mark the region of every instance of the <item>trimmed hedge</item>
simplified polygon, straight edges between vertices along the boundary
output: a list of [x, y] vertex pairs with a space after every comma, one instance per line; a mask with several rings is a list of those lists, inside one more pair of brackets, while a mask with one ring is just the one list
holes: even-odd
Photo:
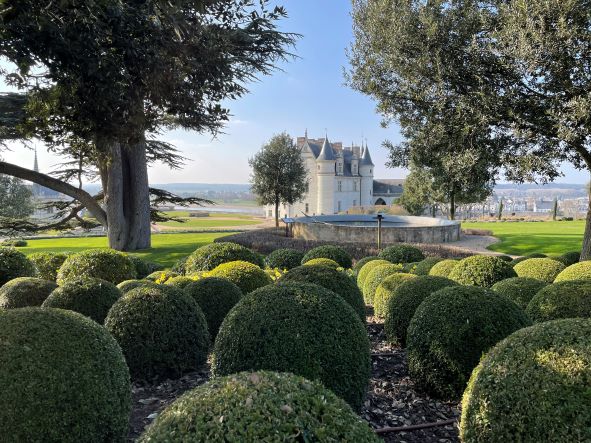
[[170, 270], [163, 270], [159, 271], [156, 271], [152, 273], [145, 277], [145, 280], [150, 280], [148, 281], [156, 282], [159, 284], [163, 284], [170, 279], [181, 276], [179, 274]]
[[533, 278], [548, 283], [552, 283], [558, 275], [565, 269], [565, 265], [558, 261], [550, 258], [533, 258], [522, 261], [513, 267], [518, 277]]
[[538, 253], [533, 253], [528, 255], [515, 258], [510, 263], [511, 266], [514, 266], [523, 261], [533, 258], [546, 258], [547, 256], [546, 254]]
[[25, 247], [29, 244], [26, 240], [22, 239], [4, 239], [0, 244], [0, 246], [13, 247]]
[[461, 260], [453, 269], [447, 277], [463, 285], [476, 286], [489, 288], [499, 281], [509, 278], [517, 276], [514, 270], [509, 263], [495, 256], [475, 255]]
[[362, 292], [364, 300], [367, 305], [373, 305], [375, 292], [385, 278], [395, 273], [402, 273], [402, 265], [389, 263], [390, 264], [380, 264], [374, 267], [369, 273], [365, 279]]
[[358, 286], [361, 291], [363, 290], [363, 286], [367, 277], [372, 270], [376, 267], [380, 265], [389, 264], [393, 264], [387, 260], [379, 259], [376, 260], [372, 260], [368, 262], [364, 265], [362, 267], [359, 271], [357, 275], [357, 282]]
[[419, 262], [417, 262], [413, 272], [417, 275], [422, 276], [428, 275], [432, 267], [443, 260], [442, 258], [433, 257], [429, 257]]
[[460, 261], [452, 259], [446, 259], [439, 262], [432, 266], [429, 272], [430, 277], [431, 276], [448, 278], [450, 274]]
[[235, 440], [247, 442], [270, 441], [298, 441], [321, 442], [338, 442], [377, 443], [381, 441], [374, 433], [367, 423], [358, 417], [347, 404], [318, 382], [311, 382], [301, 377], [290, 374], [260, 371], [253, 373], [240, 373], [216, 379], [185, 394], [165, 409], [140, 438], [139, 443], [171, 441], [171, 435], [177, 441], [206, 442]]
[[136, 279], [136, 270], [133, 262], [128, 256], [120, 252], [109, 249], [91, 249], [68, 256], [58, 271], [57, 281], [58, 285], [62, 285], [68, 280], [80, 277], [97, 278], [116, 284], [126, 280]]
[[187, 286], [195, 281], [195, 279], [185, 276], [176, 276], [178, 277], [173, 277], [169, 279], [164, 282], [164, 285], [169, 286], [171, 286], [181, 290], [184, 290]]
[[419, 262], [425, 259], [425, 256], [421, 250], [415, 247], [409, 245], [402, 244], [398, 245], [387, 247], [380, 252], [378, 256], [383, 259], [385, 259], [393, 263], [404, 263]]
[[303, 266], [320, 266], [329, 267], [336, 270], [336, 269], [343, 268], [337, 262], [331, 259], [325, 258], [314, 258], [304, 263]]
[[414, 274], [416, 270], [416, 268], [419, 262], [412, 262], [410, 263], [405, 263], [401, 264], [403, 272], [408, 273]]
[[53, 291], [41, 305], [45, 308], [56, 308], [74, 311], [86, 316], [96, 321], [97, 323], [102, 324], [109, 310], [116, 301], [121, 297], [121, 293], [117, 287], [108, 281], [92, 278], [83, 278], [67, 280], [64, 284]]
[[393, 296], [396, 289], [404, 282], [417, 278], [416, 274], [404, 273], [399, 272], [385, 278], [375, 291], [374, 298], [374, 316], [381, 318], [385, 318], [389, 301]]
[[108, 332], [95, 322], [77, 313], [63, 310], [32, 308], [0, 311], [0, 399], [0, 421], [4, 440], [18, 442], [124, 442], [127, 436], [129, 415], [131, 410], [131, 389], [128, 370], [120, 348]]
[[591, 279], [591, 261], [582, 261], [569, 266], [565, 269], [556, 277], [555, 282], [567, 281], [574, 280], [587, 280]]
[[371, 261], [377, 260], [380, 258], [376, 256], [368, 256], [356, 261], [352, 268], [353, 272], [353, 273], [356, 277], [359, 273], [362, 267], [367, 263]]
[[460, 434], [463, 443], [490, 442], [494, 443], [517, 442], [560, 442], [591, 441], [591, 418], [589, 402], [589, 381], [591, 377], [591, 320], [570, 319], [541, 323], [514, 333], [496, 345], [483, 359], [473, 373], [463, 398]]
[[118, 288], [122, 294], [124, 294], [130, 291], [139, 287], [149, 286], [150, 287], [158, 287], [157, 284], [149, 280], [127, 280], [117, 285], [117, 289]]
[[185, 275], [186, 273], [186, 268], [185, 270], [186, 263], [189, 257], [187, 256], [180, 259], [175, 263], [171, 269], [171, 271], [178, 274], [179, 275]]
[[418, 276], [417, 278], [408, 280], [401, 283], [393, 292], [386, 306], [384, 326], [384, 331], [388, 342], [406, 346], [407, 330], [415, 311], [426, 297], [439, 290], [449, 286], [454, 286], [458, 284], [444, 277], [428, 276]]
[[251, 263], [243, 261], [233, 261], [235, 262], [223, 263], [210, 272], [208, 276], [213, 277], [224, 278], [234, 283], [239, 287], [243, 294], [246, 294], [266, 285], [274, 283], [271, 278], [263, 269]]
[[150, 380], [154, 378], [176, 378], [191, 370], [195, 370], [206, 361], [210, 341], [205, 318], [202, 311], [192, 297], [173, 287], [162, 286], [158, 287], [141, 287], [128, 292], [113, 305], [105, 321], [105, 326], [121, 346], [132, 376], [135, 379]]
[[208, 277], [192, 282], [184, 288], [184, 292], [192, 297], [203, 311], [212, 340], [216, 337], [220, 326], [227, 313], [235, 306], [243, 295], [240, 289], [233, 283], [226, 279], [212, 277]]
[[33, 277], [35, 274], [35, 269], [33, 264], [24, 254], [12, 247], [0, 247], [0, 287], [9, 281], [19, 277]]
[[574, 264], [579, 262], [580, 260], [580, 255], [581, 257], [580, 251], [572, 251], [564, 253], [560, 256], [553, 258], [563, 263], [567, 267]]
[[513, 332], [531, 324], [525, 313], [516, 304], [488, 289], [478, 287], [452, 286], [440, 290], [427, 297], [417, 309], [410, 323], [407, 334], [407, 353], [409, 372], [417, 387], [439, 398], [450, 399], [459, 398], [465, 388], [471, 373], [481, 357], [488, 349]]
[[249, 262], [261, 268], [265, 266], [261, 255], [245, 247], [235, 243], [227, 242], [221, 242], [219, 243], [212, 243], [199, 248], [188, 257], [185, 264], [185, 273], [189, 274], [200, 271], [209, 271], [214, 269], [224, 263], [238, 261]]
[[302, 260], [301, 264], [304, 264], [309, 261], [313, 259], [320, 258], [325, 258], [333, 260], [339, 264], [339, 266], [349, 270], [352, 266], [352, 259], [350, 255], [342, 248], [337, 246], [331, 245], [324, 245], [312, 249], [305, 254]]
[[369, 340], [364, 326], [351, 306], [333, 292], [315, 284], [291, 282], [265, 287], [244, 296], [228, 314], [223, 322], [215, 342], [211, 372], [216, 376], [226, 375], [246, 370], [272, 370], [297, 374], [312, 380], [318, 380], [340, 397], [347, 401], [354, 409], [360, 409], [369, 382], [370, 370]]
[[265, 259], [266, 266], [272, 269], [289, 270], [294, 268], [300, 266], [302, 260], [304, 256], [304, 253], [294, 249], [286, 248], [280, 248], [282, 249], [277, 249], [269, 254]]
[[532, 298], [527, 307], [526, 312], [535, 323], [558, 319], [582, 317], [584, 318], [591, 317], [591, 280], [574, 280], [572, 281], [564, 281], [548, 285], [542, 289]]
[[131, 260], [134, 265], [136, 272], [136, 276], [138, 279], [142, 279], [154, 272], [163, 269], [161, 265], [154, 263], [146, 261], [139, 257], [134, 255], [128, 255], [129, 259]]
[[357, 313], [364, 324], [366, 320], [365, 315], [365, 306], [362, 295], [356, 284], [343, 272], [323, 266], [309, 266], [310, 261], [305, 265], [293, 269], [279, 279], [277, 283], [290, 282], [307, 282], [317, 284], [340, 295]]
[[528, 304], [538, 291], [547, 286], [547, 283], [536, 279], [521, 277], [513, 277], [496, 283], [490, 288], [497, 293], [506, 297], [514, 302], [523, 309], [525, 310]]
[[40, 306], [54, 289], [58, 287], [55, 283], [42, 279], [31, 277], [19, 277], [8, 282], [0, 288], [0, 309], [12, 309], [16, 308]]
[[41, 252], [28, 255], [28, 259], [32, 262], [37, 271], [36, 275], [41, 278], [54, 282], [57, 280], [57, 274], [59, 269], [67, 258], [69, 254], [63, 253], [58, 253]]

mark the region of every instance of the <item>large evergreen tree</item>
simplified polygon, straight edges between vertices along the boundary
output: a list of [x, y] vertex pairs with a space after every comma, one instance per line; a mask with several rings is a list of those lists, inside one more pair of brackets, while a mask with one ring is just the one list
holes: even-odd
[[6, 175], [0, 174], [0, 219], [4, 218], [12, 220], [15, 219], [25, 219], [33, 214], [35, 208], [32, 199], [32, 192], [20, 179]]

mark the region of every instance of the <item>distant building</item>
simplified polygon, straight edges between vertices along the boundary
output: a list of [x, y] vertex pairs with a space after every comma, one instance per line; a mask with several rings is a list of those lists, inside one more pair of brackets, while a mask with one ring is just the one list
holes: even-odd
[[[32, 192], [34, 200], [56, 200], [61, 198], [63, 196], [58, 192], [42, 186], [36, 183], [33, 183], [32, 188]], [[34, 159], [34, 166], [33, 168], [35, 172], [40, 172], [38, 164], [37, 150], [35, 148]]]

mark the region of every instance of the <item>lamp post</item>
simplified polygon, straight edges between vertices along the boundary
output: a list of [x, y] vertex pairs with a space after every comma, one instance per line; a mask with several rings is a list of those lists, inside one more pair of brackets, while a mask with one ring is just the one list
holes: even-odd
[[381, 237], [382, 221], [384, 217], [382, 213], [378, 213], [375, 219], [377, 219], [378, 228], [377, 237], [377, 244], [378, 252], [382, 251], [381, 250]]

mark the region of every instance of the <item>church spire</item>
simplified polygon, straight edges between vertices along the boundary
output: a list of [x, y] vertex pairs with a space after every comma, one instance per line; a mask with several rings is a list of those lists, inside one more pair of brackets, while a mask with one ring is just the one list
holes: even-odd
[[34, 165], [33, 169], [35, 172], [39, 172], [38, 160], [37, 151], [36, 147], [35, 146], [34, 155]]

